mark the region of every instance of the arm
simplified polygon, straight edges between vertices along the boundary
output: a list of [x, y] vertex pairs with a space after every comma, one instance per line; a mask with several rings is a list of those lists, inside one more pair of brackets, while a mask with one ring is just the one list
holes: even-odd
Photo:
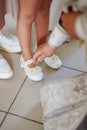
[[34, 62], [36, 63], [40, 62], [45, 58], [51, 56], [54, 52], [56, 48], [62, 44], [70, 37], [66, 31], [59, 25], [57, 25], [53, 31], [47, 43], [43, 44], [44, 45], [39, 46], [36, 52], [33, 57]]
[[[76, 12], [70, 11], [72, 12], [64, 13], [61, 15], [62, 27], [59, 25], [56, 26], [51, 35], [48, 41], [48, 43], [46, 43], [42, 46], [39, 47], [35, 54], [33, 58], [34, 62], [42, 61], [44, 58], [52, 55], [56, 48], [57, 47], [63, 44], [70, 36], [70, 35], [76, 38], [81, 39], [77, 33], [76, 32], [76, 26], [75, 28], [76, 21], [81, 14], [81, 12]], [[78, 26], [77, 29], [78, 31]], [[48, 51], [49, 49], [49, 53]]]

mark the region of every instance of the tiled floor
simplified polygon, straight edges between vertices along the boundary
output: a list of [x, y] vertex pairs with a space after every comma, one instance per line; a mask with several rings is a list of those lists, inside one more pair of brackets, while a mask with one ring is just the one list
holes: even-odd
[[[14, 77], [8, 80], [0, 80], [0, 130], [43, 130], [42, 110], [41, 104], [40, 101], [40, 88], [45, 85], [43, 84], [51, 80], [63, 79], [79, 74], [84, 71], [87, 71], [87, 64], [85, 54], [85, 44], [80, 45], [78, 41], [74, 40], [73, 39], [71, 43], [67, 43], [57, 49], [56, 53], [58, 54], [61, 59], [63, 63], [63, 66], [58, 70], [53, 70], [49, 68], [48, 68], [43, 62], [41, 66], [42, 66], [45, 76], [44, 80], [40, 82], [34, 82], [27, 78], [24, 72], [20, 67], [20, 63], [19, 62], [20, 58], [20, 54], [12, 54], [4, 52], [2, 53], [9, 62], [14, 71]], [[6, 17], [7, 22], [7, 26], [4, 28], [9, 31], [15, 33], [15, 26], [16, 24], [13, 19], [10, 18], [10, 20], [12, 24], [10, 26], [9, 21], [9, 17], [10, 16]], [[9, 28], [7, 27], [8, 25], [9, 27]]]

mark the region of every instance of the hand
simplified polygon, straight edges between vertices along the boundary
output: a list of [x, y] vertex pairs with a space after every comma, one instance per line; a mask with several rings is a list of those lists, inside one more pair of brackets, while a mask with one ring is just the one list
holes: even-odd
[[50, 47], [48, 43], [46, 43], [44, 44], [39, 46], [34, 55], [33, 58], [34, 63], [37, 64], [40, 62], [41, 62], [45, 59], [43, 58], [49, 57], [53, 54], [56, 48], [54, 48]]

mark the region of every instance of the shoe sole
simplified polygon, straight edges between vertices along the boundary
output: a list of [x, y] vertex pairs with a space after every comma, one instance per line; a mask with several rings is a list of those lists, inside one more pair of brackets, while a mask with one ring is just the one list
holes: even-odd
[[57, 67], [53, 68], [55, 67], [51, 66], [47, 63], [46, 62], [44, 59], [45, 64], [50, 68], [55, 70], [59, 69], [62, 65], [62, 63]]
[[15, 50], [11, 50], [6, 48], [0, 47], [0, 51], [1, 50], [8, 52], [13, 53], [21, 52], [21, 49], [20, 48]]
[[13, 74], [10, 74], [6, 75], [0, 74], [0, 79], [9, 79], [13, 77]]

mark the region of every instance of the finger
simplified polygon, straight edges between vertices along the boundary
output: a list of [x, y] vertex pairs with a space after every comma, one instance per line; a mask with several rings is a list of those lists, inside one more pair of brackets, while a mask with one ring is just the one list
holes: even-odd
[[40, 55], [37, 60], [40, 62], [42, 62], [44, 60], [45, 56], [44, 55]]
[[36, 63], [38, 58], [41, 54], [40, 50], [39, 52], [38, 50], [33, 56], [33, 62]]

